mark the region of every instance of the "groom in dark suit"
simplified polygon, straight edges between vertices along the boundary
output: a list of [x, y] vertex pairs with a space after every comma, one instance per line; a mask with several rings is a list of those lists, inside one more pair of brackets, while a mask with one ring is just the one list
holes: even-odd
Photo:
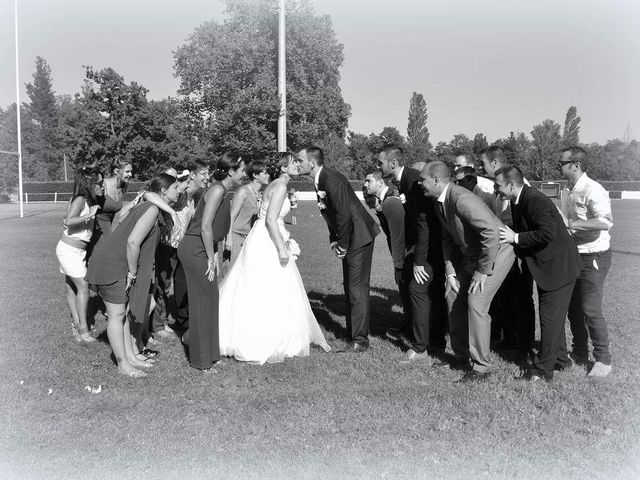
[[370, 278], [375, 236], [380, 232], [378, 226], [356, 195], [348, 180], [340, 173], [324, 166], [324, 156], [321, 148], [312, 146], [300, 151], [297, 158], [300, 175], [308, 175], [313, 178], [318, 199], [318, 205], [328, 226], [331, 247], [336, 257], [342, 260], [344, 290], [347, 301], [346, 326], [352, 341], [346, 351], [356, 353], [365, 352], [369, 347], [369, 328], [370, 306], [369, 296]]
[[565, 321], [575, 283], [580, 271], [580, 260], [576, 244], [570, 235], [559, 212], [553, 203], [545, 194], [525, 185], [521, 170], [515, 166], [507, 166], [495, 171], [495, 190], [502, 199], [510, 201], [511, 212], [513, 219], [513, 230], [506, 225], [500, 228], [501, 243], [513, 244], [517, 255], [524, 259], [523, 268], [527, 268], [536, 282], [538, 291], [541, 334], [541, 346], [532, 366], [521, 378], [525, 380], [534, 381], [542, 379], [551, 380], [555, 369], [562, 369], [571, 365], [567, 352], [565, 334]]

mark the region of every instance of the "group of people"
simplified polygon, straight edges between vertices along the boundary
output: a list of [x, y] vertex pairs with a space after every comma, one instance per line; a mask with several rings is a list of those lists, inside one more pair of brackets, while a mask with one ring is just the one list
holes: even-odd
[[[154, 365], [157, 352], [146, 347], [151, 339], [179, 338], [167, 322], [170, 317], [187, 350], [190, 366], [209, 371], [224, 356], [258, 364], [309, 354], [310, 343], [331, 351], [312, 311], [296, 263], [301, 248], [285, 228], [285, 218], [297, 204], [297, 194], [288, 188], [290, 178], [305, 175], [314, 180], [319, 209], [328, 226], [330, 251], [342, 262], [348, 344], [337, 352], [360, 353], [369, 350], [370, 279], [375, 237], [384, 230], [404, 311], [405, 327], [401, 330], [412, 343], [402, 360], [464, 369], [463, 381], [483, 380], [490, 374], [489, 350], [493, 347], [519, 352], [526, 380], [552, 379], [554, 371], [576, 363], [589, 366], [589, 376], [605, 376], [612, 370], [607, 329], [601, 309], [603, 284], [611, 261], [608, 230], [613, 226], [608, 193], [582, 171], [588, 155], [578, 147], [565, 150], [558, 165], [570, 188], [560, 208], [542, 193], [528, 186], [519, 168], [508, 163], [503, 149], [491, 146], [480, 157], [489, 179], [478, 175], [473, 154], [457, 157], [454, 172], [441, 161], [408, 167], [401, 147], [389, 146], [377, 154], [378, 168], [367, 175], [364, 185], [365, 201], [378, 217], [377, 223], [342, 174], [325, 166], [323, 149], [308, 146], [297, 154], [281, 153], [277, 162], [245, 162], [238, 154], [226, 153], [216, 163], [212, 173], [205, 162], [183, 167], [163, 166], [131, 203], [123, 201], [133, 166], [117, 162], [109, 179], [91, 165], [78, 170], [73, 195], [64, 220], [64, 232], [56, 251], [65, 279], [73, 333], [78, 342], [93, 342], [86, 319], [90, 288], [105, 302], [107, 334], [120, 373], [139, 378]], [[541, 342], [534, 357], [535, 317], [532, 294], [534, 279], [538, 290]], [[568, 311], [573, 338], [572, 353], [568, 355], [563, 328]], [[589, 361], [588, 338], [592, 340], [595, 363]], [[453, 356], [446, 354], [448, 333]]]
[[[552, 380], [554, 372], [575, 364], [586, 366], [591, 377], [607, 376], [612, 369], [607, 327], [602, 311], [603, 284], [611, 264], [610, 232], [613, 222], [608, 192], [584, 172], [589, 157], [581, 147], [563, 149], [557, 167], [569, 186], [558, 205], [543, 193], [531, 187], [518, 166], [509, 164], [505, 151], [497, 146], [487, 148], [480, 157], [486, 177], [478, 175], [475, 155], [468, 153], [456, 157], [453, 171], [445, 164], [438, 161], [406, 167], [401, 147], [390, 146], [378, 154], [379, 169], [367, 175], [364, 186], [365, 201], [376, 213], [386, 234], [406, 318], [412, 328], [414, 342], [404, 361], [421, 361], [436, 357], [435, 365], [448, 364], [466, 370], [462, 381], [483, 380], [490, 374], [489, 352], [493, 348], [516, 360], [522, 367], [521, 379], [531, 381]], [[532, 296], [534, 280], [537, 290], [541, 338], [535, 355], [535, 310]], [[442, 360], [444, 339], [443, 321], [447, 323], [453, 358]], [[573, 339], [571, 354], [566, 350], [565, 323], [568, 316]], [[589, 338], [592, 342], [594, 362], [589, 361]]]

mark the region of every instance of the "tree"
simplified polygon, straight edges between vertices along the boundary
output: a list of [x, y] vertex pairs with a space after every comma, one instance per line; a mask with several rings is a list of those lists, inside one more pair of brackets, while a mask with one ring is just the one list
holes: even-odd
[[564, 146], [577, 146], [579, 143], [579, 125], [581, 118], [577, 114], [577, 109], [575, 106], [571, 106], [568, 110], [566, 114], [564, 126], [562, 142]]
[[[228, 17], [221, 23], [210, 21], [197, 28], [186, 43], [175, 52], [175, 70], [181, 81], [179, 93], [182, 97], [187, 114], [199, 137], [214, 152], [219, 154], [228, 149], [236, 150], [247, 158], [266, 158], [275, 155], [279, 104], [277, 92], [277, 17], [270, 2], [265, 0], [225, 0]], [[317, 16], [308, 0], [288, 0], [287, 5], [287, 75], [288, 149], [298, 149], [311, 144], [322, 144], [332, 134], [344, 140], [350, 108], [343, 100], [339, 84], [339, 69], [343, 61], [342, 45], [338, 43], [329, 16]]]
[[543, 180], [556, 177], [556, 171], [555, 166], [560, 152], [561, 138], [560, 133], [561, 125], [547, 118], [540, 124], [535, 126], [531, 132], [532, 138], [532, 149], [529, 156], [529, 164], [533, 178], [537, 180]]
[[477, 133], [474, 137], [472, 143], [472, 147], [471, 152], [478, 155], [485, 149], [489, 146], [489, 144], [485, 135], [481, 133]]
[[418, 161], [426, 161], [432, 146], [429, 140], [429, 132], [426, 124], [428, 116], [426, 102], [423, 95], [414, 92], [410, 101], [408, 120], [407, 135], [407, 156], [410, 163], [414, 163]]
[[46, 60], [41, 57], [36, 57], [35, 68], [33, 75], [33, 82], [26, 84], [27, 95], [30, 100], [30, 104], [24, 104], [24, 110], [25, 120], [23, 130], [25, 152], [29, 154], [25, 161], [25, 177], [40, 180], [59, 179], [62, 163], [62, 157], [58, 150], [61, 144], [58, 127], [59, 115], [51, 77], [51, 70]]

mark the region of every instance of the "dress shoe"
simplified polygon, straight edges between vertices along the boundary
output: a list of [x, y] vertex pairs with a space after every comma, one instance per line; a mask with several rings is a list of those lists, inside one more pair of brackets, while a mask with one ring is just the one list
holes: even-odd
[[337, 351], [337, 353], [361, 353], [365, 352], [369, 350], [369, 345], [367, 344], [362, 343], [358, 342], [353, 342], [349, 344], [345, 347], [346, 348]]
[[469, 370], [469, 362], [464, 359], [454, 357], [450, 359], [442, 358], [432, 363], [432, 366], [437, 367], [448, 367], [452, 369], [459, 370]]
[[514, 378], [518, 380], [532, 382], [536, 382], [544, 380], [546, 381], [550, 381], [553, 379], [553, 375], [539, 371], [535, 371], [529, 369], [522, 375]]
[[400, 363], [406, 364], [408, 363], [421, 362], [430, 363], [430, 357], [427, 351], [421, 353], [417, 353], [415, 350], [411, 349], [406, 352], [406, 353]]
[[581, 366], [585, 366], [590, 367], [591, 363], [588, 358], [578, 355], [572, 352], [568, 354], [570, 360], [573, 365]]
[[460, 383], [473, 382], [485, 380], [491, 375], [488, 373], [479, 372], [474, 370], [472, 370], [465, 372], [465, 374], [455, 383]]

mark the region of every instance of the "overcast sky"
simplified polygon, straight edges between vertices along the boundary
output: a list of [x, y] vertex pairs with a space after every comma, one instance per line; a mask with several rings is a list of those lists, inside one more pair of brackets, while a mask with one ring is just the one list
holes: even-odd
[[[640, 0], [312, 0], [317, 12], [330, 15], [339, 41], [344, 44], [345, 61], [341, 70], [343, 95], [352, 108], [349, 129], [362, 133], [380, 132], [384, 126], [394, 126], [406, 135], [408, 103], [413, 91], [425, 94], [432, 142], [447, 141], [456, 133], [485, 133], [490, 142], [514, 130], [529, 133], [533, 125], [549, 118], [562, 123], [568, 106], [575, 105], [581, 118], [581, 141], [602, 141], [623, 136], [629, 121], [633, 137], [640, 140]], [[82, 66], [112, 67], [129, 81], [137, 81], [149, 89], [150, 99], [176, 95], [179, 80], [173, 77], [173, 52], [204, 20], [222, 20], [223, 7], [215, 0], [19, 0], [20, 83], [30, 82], [36, 56], [43, 56], [51, 66], [55, 92], [68, 95], [79, 91], [84, 73]], [[0, 0], [0, 104], [4, 107], [15, 100], [15, 78], [13, 0]]]

